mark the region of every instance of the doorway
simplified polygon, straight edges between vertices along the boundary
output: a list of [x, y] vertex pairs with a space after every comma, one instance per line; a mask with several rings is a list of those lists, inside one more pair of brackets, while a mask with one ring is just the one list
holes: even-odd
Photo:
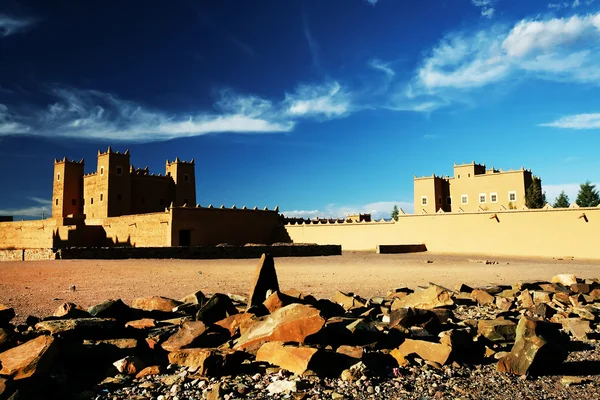
[[179, 233], [179, 246], [183, 247], [187, 247], [191, 246], [191, 230], [180, 230]]

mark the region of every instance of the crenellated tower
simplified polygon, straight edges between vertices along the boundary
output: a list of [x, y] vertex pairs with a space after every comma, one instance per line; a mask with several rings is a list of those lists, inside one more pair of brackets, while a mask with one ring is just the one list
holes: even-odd
[[172, 178], [175, 184], [175, 197], [173, 201], [174, 206], [192, 205], [196, 204], [195, 170], [194, 158], [188, 162], [179, 160], [177, 157], [173, 162], [166, 160], [166, 174]]
[[54, 174], [53, 185], [52, 208], [52, 218], [64, 218], [70, 215], [78, 215], [83, 213], [83, 187], [84, 165], [84, 160], [78, 161], [69, 160], [65, 157], [61, 160], [54, 159]]

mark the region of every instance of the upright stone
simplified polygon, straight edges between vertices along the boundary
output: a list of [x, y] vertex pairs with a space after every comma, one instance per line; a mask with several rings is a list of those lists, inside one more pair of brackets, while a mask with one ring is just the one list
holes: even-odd
[[275, 292], [279, 291], [279, 287], [273, 258], [270, 254], [263, 254], [256, 268], [253, 285], [252, 285], [248, 299], [248, 308], [255, 306], [259, 306], [268, 298], [268, 292]]
[[40, 336], [23, 344], [8, 350], [0, 354], [0, 375], [9, 376], [16, 380], [27, 378], [42, 372], [50, 367], [53, 358], [56, 353], [56, 346], [54, 346], [54, 338], [50, 336]]

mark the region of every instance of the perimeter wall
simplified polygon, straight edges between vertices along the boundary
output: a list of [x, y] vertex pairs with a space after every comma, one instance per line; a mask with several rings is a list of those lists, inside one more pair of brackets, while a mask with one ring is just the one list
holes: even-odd
[[511, 210], [499, 212], [451, 213], [400, 215], [398, 222], [303, 224], [295, 225], [289, 224], [285, 226], [289, 236], [296, 243], [341, 244], [343, 250], [375, 250], [378, 244], [425, 244], [428, 251], [444, 253], [550, 257], [571, 257], [593, 259], [600, 259], [600, 208], [574, 208], [568, 209]]

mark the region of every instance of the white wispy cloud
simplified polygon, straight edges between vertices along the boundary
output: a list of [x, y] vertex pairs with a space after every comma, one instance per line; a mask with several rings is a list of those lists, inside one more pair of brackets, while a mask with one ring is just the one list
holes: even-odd
[[0, 14], [0, 37], [6, 37], [16, 33], [23, 32], [31, 26], [37, 22], [33, 19], [29, 18], [20, 18], [14, 17], [4, 14]]
[[481, 8], [481, 16], [482, 16], [489, 19], [493, 18], [494, 14], [495, 14], [495, 10], [493, 6], [494, 1], [490, 0], [472, 0], [472, 4], [477, 7]]
[[584, 5], [588, 6], [592, 4], [596, 0], [586, 0], [582, 2], [581, 0], [575, 0], [571, 2], [563, 1], [564, 2], [550, 3], [548, 4], [548, 8], [551, 9], [557, 10], [573, 8], [577, 8], [580, 6]]
[[381, 201], [360, 205], [352, 205], [328, 204], [321, 210], [317, 209], [313, 210], [296, 210], [282, 211], [281, 214], [287, 217], [310, 218], [344, 218], [351, 214], [366, 213], [371, 214], [372, 218], [378, 220], [382, 218], [389, 219], [395, 204], [406, 213], [413, 213], [413, 203], [405, 201]]
[[51, 213], [51, 206], [31, 206], [33, 207], [28, 207], [16, 209], [8, 209], [4, 210], [0, 209], [0, 215], [4, 215], [16, 217], [37, 217], [41, 218], [42, 216], [46, 217], [50, 217]]
[[27, 199], [28, 199], [35, 202], [39, 204], [50, 206], [52, 202], [50, 199], [41, 198], [31, 196], [33, 197], [27, 197]]
[[13, 116], [9, 113], [7, 105], [0, 104], [0, 135], [7, 134], [19, 134], [28, 133], [31, 129], [26, 125], [22, 124], [13, 120]]
[[524, 19], [510, 27], [499, 25], [475, 32], [460, 32], [447, 34], [430, 52], [417, 72], [416, 82], [430, 92], [449, 88], [464, 89], [484, 86], [507, 79], [512, 74], [520, 72], [521, 77], [528, 74], [534, 78], [567, 82], [590, 83], [600, 83], [600, 72], [597, 67], [600, 57], [600, 13], [585, 15], [575, 15], [571, 17], [543, 19]]
[[302, 85], [298, 87], [294, 93], [286, 93], [284, 102], [287, 106], [287, 113], [293, 116], [322, 116], [330, 118], [344, 115], [351, 111], [351, 95], [336, 81], [325, 83], [321, 85]]
[[375, 6], [378, 2], [380, 0], [366, 0], [366, 2], [367, 2], [373, 6]]
[[319, 69], [321, 68], [319, 49], [319, 45], [317, 41], [312, 34], [308, 24], [306, 12], [303, 15], [303, 32], [308, 44], [309, 49], [312, 59], [312, 63], [314, 68]]
[[387, 75], [387, 77], [391, 79], [395, 76], [395, 72], [389, 65], [389, 63], [386, 63], [381, 60], [375, 58], [375, 59], [370, 60], [368, 65], [373, 69], [381, 71]]
[[540, 126], [553, 127], [557, 128], [572, 129], [600, 129], [600, 113], [590, 113], [588, 114], [579, 114], [567, 116], [563, 117], [551, 122], [547, 123], [540, 124]]

